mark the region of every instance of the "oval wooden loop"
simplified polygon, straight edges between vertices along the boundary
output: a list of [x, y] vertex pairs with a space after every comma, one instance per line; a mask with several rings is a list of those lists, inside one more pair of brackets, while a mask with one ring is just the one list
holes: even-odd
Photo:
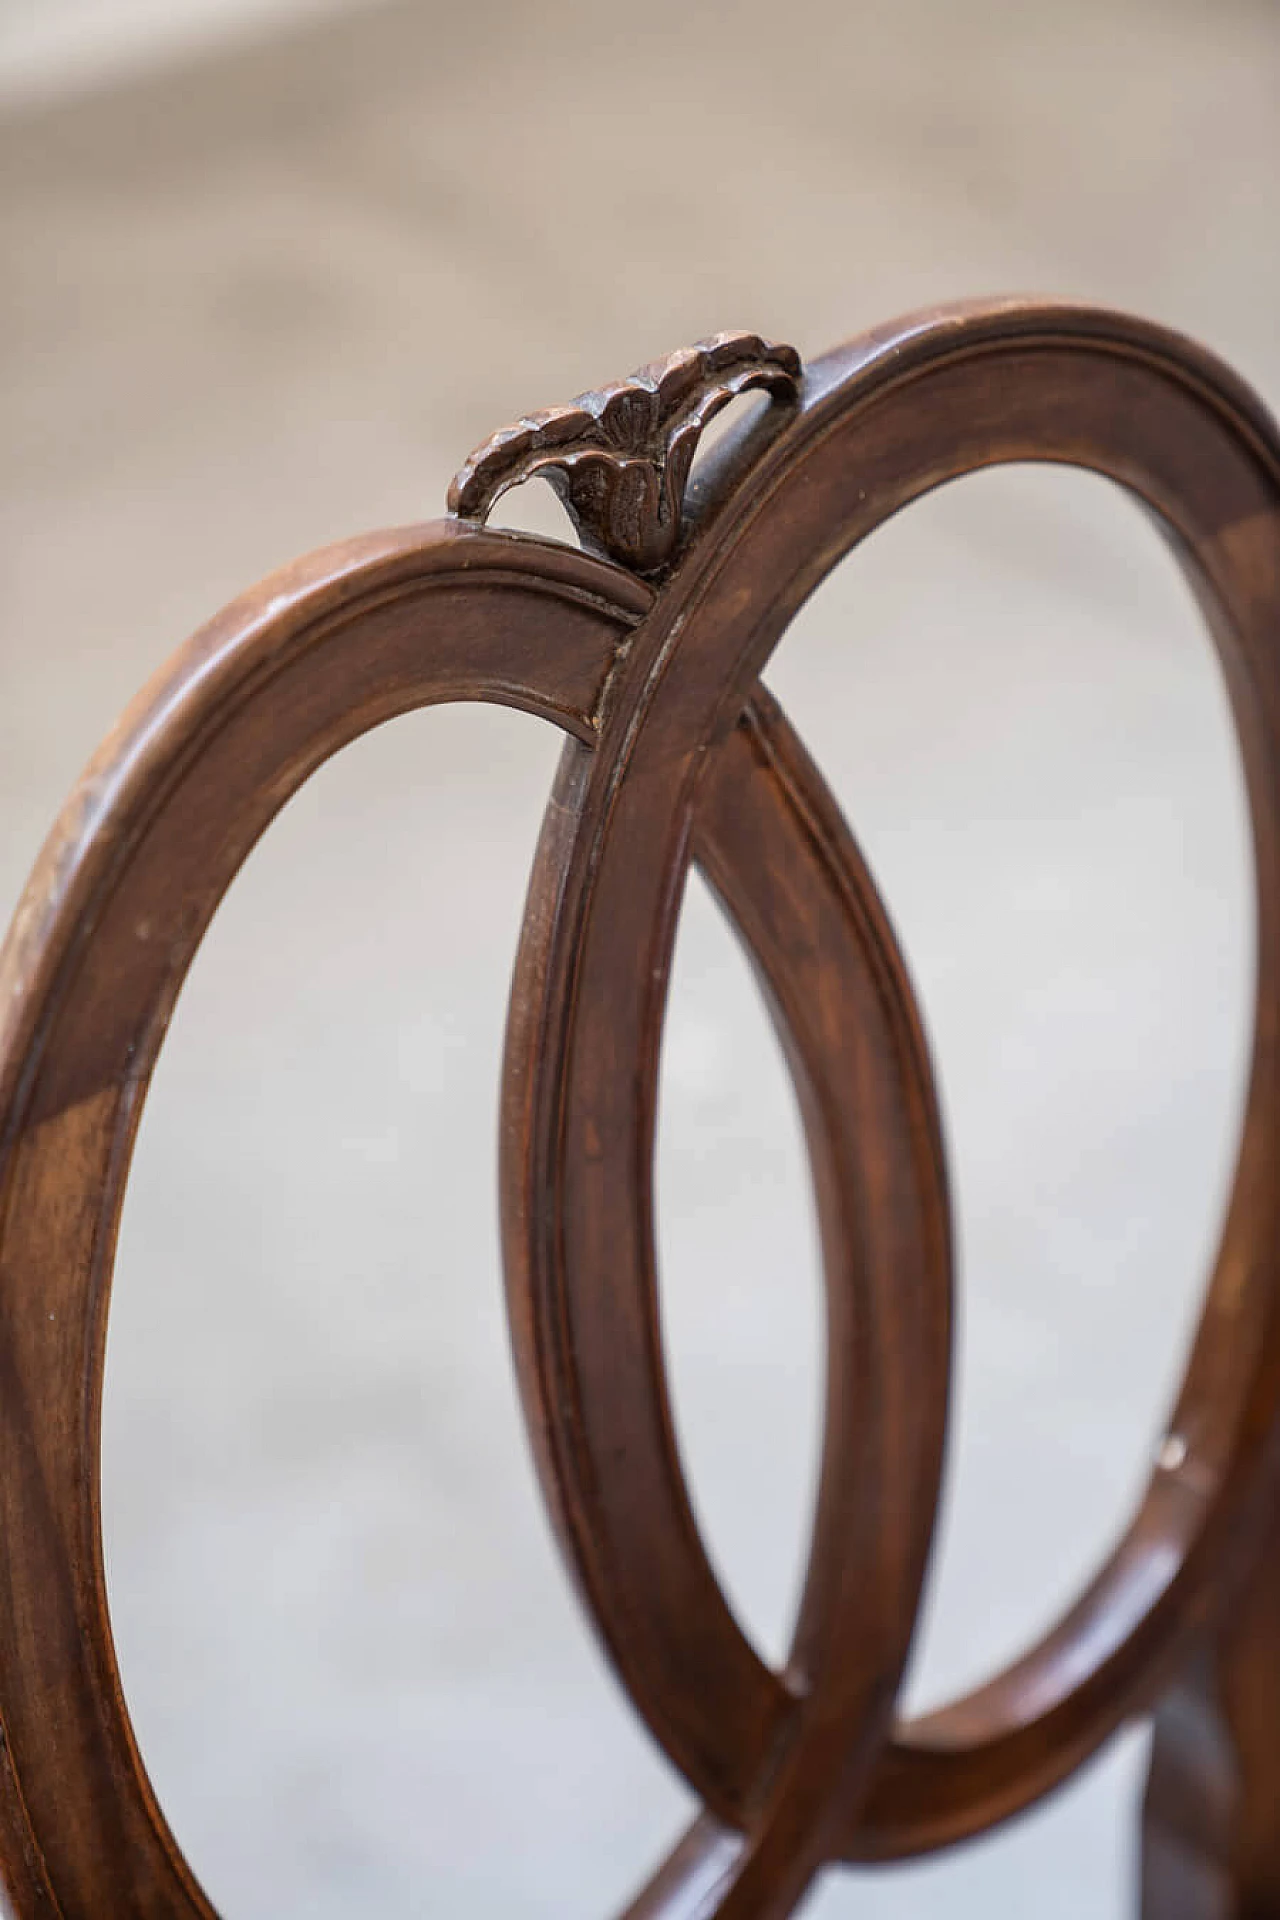
[[477, 699], [508, 703], [555, 721], [583, 742], [594, 738], [597, 708], [616, 653], [650, 603], [650, 591], [617, 570], [566, 549], [441, 523], [335, 547], [272, 578], [195, 637], [128, 713], [73, 795], [33, 875], [0, 964], [0, 1713], [0, 1857], [14, 1914], [80, 1920], [212, 1916], [157, 1808], [128, 1725], [110, 1635], [101, 1555], [98, 1442], [105, 1324], [117, 1222], [141, 1099], [181, 981], [213, 910], [256, 838], [309, 773], [340, 746], [389, 716], [438, 700]]
[[[98, 1530], [98, 1433], [105, 1326], [115, 1234], [141, 1100], [181, 982], [211, 914], [253, 842], [310, 771], [348, 740], [398, 711], [455, 697], [505, 701], [559, 722], [589, 760], [611, 674], [652, 594], [617, 570], [540, 543], [439, 525], [334, 548], [273, 578], [197, 636], [143, 695], [87, 772], [40, 860], [1, 962], [0, 1350], [10, 1391], [0, 1410], [0, 1492], [12, 1550], [0, 1570], [0, 1712], [7, 1740], [0, 1780], [0, 1851], [16, 1913], [211, 1915], [154, 1800], [126, 1718], [110, 1637]], [[834, 805], [774, 704], [761, 689], [720, 761], [699, 825], [698, 857], [745, 937], [793, 1058], [813, 1158], [828, 1262], [842, 1271], [845, 1319], [859, 1309], [848, 1169], [831, 1152], [832, 1060], [887, 1079], [880, 1127], [867, 1128], [861, 1181], [887, 1180], [915, 1237], [933, 1234], [935, 1267], [945, 1274], [946, 1208], [939, 1141], [923, 1046], [886, 922]], [[760, 1883], [779, 1914], [797, 1899], [819, 1853], [779, 1826], [765, 1851], [701, 1821], [634, 1908], [638, 1915], [730, 1885], [749, 1906]], [[919, 1523], [876, 1720], [882, 1732], [910, 1626], [935, 1498], [946, 1386], [945, 1287], [931, 1356], [937, 1393], [907, 1480]], [[808, 1737], [777, 1757], [793, 1802], [842, 1803], [842, 1730], [832, 1750], [824, 1691]], [[839, 1451], [828, 1449], [823, 1500], [842, 1499], [862, 1541], [874, 1530], [878, 1459], [854, 1482]], [[811, 1602], [815, 1642], [835, 1599], [819, 1590]], [[921, 1185], [901, 1187], [902, 1129], [912, 1134], [905, 1164]], [[839, 957], [834, 994], [822, 985], [823, 961]], [[887, 1455], [910, 1460], [898, 1434], [883, 1433]], [[809, 1683], [797, 1657], [796, 1694]], [[894, 1109], [896, 1072], [907, 1091]]]
[[[1276, 991], [1280, 975], [1276, 829], [1280, 782], [1280, 436], [1255, 397], [1212, 358], [1179, 337], [1123, 317], [1060, 305], [1012, 302], [927, 316], [867, 337], [810, 367], [799, 412], [762, 450], [743, 483], [709, 494], [695, 541], [639, 633], [610, 693], [595, 754], [568, 749], [543, 846], [514, 1002], [504, 1143], [504, 1224], [524, 1390], [564, 1540], [605, 1641], [641, 1713], [710, 1809], [690, 1858], [718, 1858], [715, 1820], [765, 1847], [785, 1829], [795, 1854], [885, 1858], [954, 1841], [1018, 1810], [1060, 1780], [1154, 1692], [1207, 1609], [1275, 1459], [1280, 1362], [1276, 1157], [1280, 1142]], [[1209, 617], [1232, 698], [1250, 799], [1258, 889], [1258, 1015], [1240, 1155], [1219, 1257], [1173, 1425], [1181, 1444], [1154, 1477], [1131, 1529], [1075, 1609], [1035, 1650], [988, 1687], [892, 1737], [871, 1777], [881, 1698], [907, 1645], [902, 1616], [927, 1528], [915, 1500], [932, 1441], [910, 1387], [916, 1367], [931, 1394], [944, 1304], [927, 1232], [895, 1289], [862, 1242], [872, 1201], [880, 1254], [911, 1234], [905, 1199], [859, 1185], [858, 1121], [909, 1099], [903, 1056], [870, 1108], [852, 1067], [820, 1123], [826, 1153], [846, 1156], [845, 1198], [859, 1193], [835, 1250], [859, 1275], [847, 1297], [837, 1282], [823, 1485], [794, 1671], [777, 1677], [756, 1658], [715, 1585], [693, 1526], [667, 1411], [656, 1319], [650, 1188], [656, 1060], [671, 943], [688, 849], [763, 666], [798, 606], [846, 552], [911, 500], [962, 473], [1006, 461], [1057, 461], [1115, 479], [1152, 509]], [[821, 1718], [827, 1746], [827, 1791], [804, 1760], [809, 1729]], [[791, 1793], [794, 1756], [805, 1779], [807, 1816]]]

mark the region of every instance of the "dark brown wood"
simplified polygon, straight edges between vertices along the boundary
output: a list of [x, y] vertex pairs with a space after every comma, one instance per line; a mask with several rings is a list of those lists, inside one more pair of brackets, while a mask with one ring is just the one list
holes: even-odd
[[[781, 1920], [826, 1861], [902, 1858], [985, 1830], [1052, 1790], [1128, 1716], [1154, 1711], [1157, 1731], [1144, 1819], [1143, 1920], [1251, 1920], [1280, 1914], [1280, 1018], [1280, 434], [1253, 395], [1200, 348], [1155, 327], [1088, 309], [1021, 301], [921, 315], [800, 368], [793, 353], [749, 335], [721, 336], [487, 442], [453, 483], [455, 519], [339, 547], [277, 575], [194, 638], [126, 716], [73, 795], [24, 895], [0, 968], [0, 1875], [17, 1916], [210, 1916], [150, 1791], [120, 1694], [102, 1576], [97, 1460], [102, 1364], [115, 1234], [140, 1106], [177, 992], [212, 912], [258, 834], [326, 755], [385, 717], [434, 700], [497, 699], [559, 724], [567, 739], [537, 854], [512, 994], [500, 1140], [504, 1253], [517, 1370], [545, 1493], [585, 1606], [633, 1703], [705, 1809], [629, 1910], [650, 1920]], [[950, 1366], [951, 1220], [932, 1071], [907, 972], [853, 836], [760, 676], [797, 606], [851, 547], [934, 485], [996, 462], [1056, 460], [1108, 474], [1152, 509], [1206, 611], [1230, 688], [1252, 813], [1258, 896], [1258, 1007], [1245, 1121], [1231, 1204], [1194, 1351], [1148, 1490], [1123, 1540], [1058, 1627], [988, 1686], [917, 1723], [894, 1719], [937, 1510]], [[827, 1300], [827, 1375], [820, 1493], [794, 1645], [782, 1672], [765, 1668], [733, 1617], [699, 1539], [673, 1435], [657, 1311], [651, 1194], [657, 1067], [674, 930], [690, 861], [702, 867], [749, 952], [795, 1077], [813, 1167]], [[561, 488], [594, 555], [479, 525], [502, 490], [539, 473]], [[713, 411], [755, 386], [778, 403], [725, 439], [690, 482], [693, 448]]]
[[503, 492], [537, 475], [551, 482], [586, 546], [646, 576], [660, 573], [670, 565], [679, 542], [687, 480], [705, 426], [732, 399], [756, 388], [793, 399], [801, 366], [795, 348], [743, 332], [724, 332], [639, 369], [622, 381], [582, 395], [569, 405], [533, 413], [497, 433], [472, 453], [451, 482], [447, 503], [452, 514], [483, 520]]
[[1263, 1552], [1254, 1559], [1242, 1592], [1227, 1582], [1220, 1614], [1157, 1708], [1142, 1830], [1143, 1920], [1270, 1920], [1280, 1912], [1280, 1518], [1273, 1510]]

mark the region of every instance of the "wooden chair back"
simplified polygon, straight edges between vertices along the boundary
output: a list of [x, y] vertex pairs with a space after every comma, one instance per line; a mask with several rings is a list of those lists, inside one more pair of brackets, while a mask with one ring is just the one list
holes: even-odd
[[[548, 1503], [581, 1597], [632, 1703], [704, 1809], [627, 1911], [634, 1916], [759, 1920], [791, 1913], [825, 1863], [899, 1860], [987, 1830], [1064, 1781], [1128, 1716], [1154, 1714], [1156, 1735], [1143, 1816], [1142, 1913], [1150, 1920], [1280, 1915], [1280, 434], [1256, 398], [1210, 355], [1160, 328], [1086, 308], [1014, 300], [915, 316], [803, 365], [788, 346], [725, 334], [493, 436], [456, 476], [446, 520], [341, 544], [278, 573], [199, 632], [145, 690], [88, 768], [41, 855], [0, 961], [0, 1873], [18, 1920], [211, 1920], [212, 1911], [163, 1820], [133, 1738], [112, 1649], [100, 1541], [99, 1436], [104, 1345], [117, 1226], [139, 1112], [182, 980], [215, 908], [258, 835], [319, 764], [358, 734], [412, 707], [453, 700], [503, 701], [555, 724], [566, 737], [533, 872], [511, 1000], [500, 1139], [502, 1226], [511, 1329], [528, 1424]], [[937, 1515], [951, 1363], [952, 1232], [934, 1079], [913, 992], [884, 909], [841, 812], [760, 674], [796, 609], [855, 543], [942, 481], [1010, 460], [1063, 462], [1108, 476], [1143, 501], [1166, 535], [1209, 622], [1230, 691], [1252, 817], [1257, 893], [1257, 1006], [1246, 1110], [1232, 1198], [1193, 1353], [1138, 1512], [1113, 1554], [1056, 1628], [988, 1686], [919, 1721], [895, 1712]], [[673, 1436], [656, 1307], [652, 1182], [657, 1062], [674, 931], [690, 862], [718, 893], [758, 972], [796, 1080], [818, 1200], [827, 1310], [825, 1425], [815, 1524], [793, 1646], [781, 1672], [765, 1666], [735, 1619], [701, 1541]], [[552, 480], [582, 535], [583, 550], [485, 527], [494, 500], [534, 474]], [[769, 397], [693, 469], [705, 423], [739, 392]]]

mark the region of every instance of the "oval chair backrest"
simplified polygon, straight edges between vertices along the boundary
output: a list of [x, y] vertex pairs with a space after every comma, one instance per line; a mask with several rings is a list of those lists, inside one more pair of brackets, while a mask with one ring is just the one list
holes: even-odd
[[[550, 1509], [584, 1604], [634, 1705], [704, 1808], [629, 1911], [636, 1916], [784, 1916], [826, 1862], [900, 1859], [985, 1830], [1062, 1782], [1130, 1714], [1155, 1713], [1157, 1733], [1143, 1820], [1143, 1913], [1169, 1920], [1280, 1910], [1280, 1179], [1280, 434], [1254, 396], [1207, 353], [1156, 327], [1086, 308], [1013, 301], [913, 317], [803, 366], [792, 349], [746, 334], [723, 334], [492, 437], [458, 473], [446, 521], [340, 545], [277, 574], [196, 635], [140, 697], [88, 769], [40, 857], [0, 962], [0, 1877], [19, 1920], [212, 1915], [151, 1793], [124, 1706], [109, 1628], [100, 1537], [99, 1432], [104, 1344], [116, 1232], [140, 1108], [175, 999], [211, 915], [250, 848], [291, 794], [335, 750], [388, 717], [434, 701], [498, 700], [557, 724], [567, 737], [535, 862], [509, 1016], [500, 1139], [503, 1238], [511, 1327], [530, 1434]], [[1057, 1627], [991, 1684], [925, 1720], [895, 1714], [937, 1514], [951, 1360], [952, 1230], [933, 1072], [910, 981], [864, 861], [823, 780], [759, 676], [793, 614], [840, 558], [888, 517], [944, 481], [999, 462], [1058, 461], [1109, 475], [1152, 510], [1205, 610], [1229, 684], [1251, 809], [1257, 882], [1258, 999], [1243, 1137], [1221, 1248], [1181, 1394], [1139, 1511], [1113, 1555]], [[701, 1541], [675, 1445], [658, 1328], [651, 1187], [658, 1051], [681, 886], [692, 861], [718, 894], [762, 978], [797, 1087], [817, 1196], [827, 1304], [827, 1381], [820, 1492], [793, 1649], [783, 1672], [764, 1666], [731, 1611]], [[493, 501], [535, 473], [556, 485], [586, 551], [485, 528]], [[689, 476], [703, 426], [736, 394], [759, 389], [770, 402]]]

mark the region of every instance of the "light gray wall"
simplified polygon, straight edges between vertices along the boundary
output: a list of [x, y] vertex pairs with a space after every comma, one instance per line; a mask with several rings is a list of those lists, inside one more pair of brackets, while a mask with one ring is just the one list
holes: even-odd
[[179, 6], [172, 0], [0, 0], [0, 103], [28, 102], [68, 96], [208, 48], [271, 31], [282, 24], [338, 12], [360, 4], [362, 0], [183, 0]]

